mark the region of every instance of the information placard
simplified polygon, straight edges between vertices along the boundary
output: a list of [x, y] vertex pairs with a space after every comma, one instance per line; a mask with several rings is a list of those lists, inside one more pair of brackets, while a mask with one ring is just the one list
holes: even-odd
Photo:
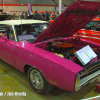
[[85, 65], [89, 62], [96, 57], [97, 57], [97, 56], [90, 46], [88, 45], [86, 46], [74, 53], [76, 56], [80, 61], [83, 65]]

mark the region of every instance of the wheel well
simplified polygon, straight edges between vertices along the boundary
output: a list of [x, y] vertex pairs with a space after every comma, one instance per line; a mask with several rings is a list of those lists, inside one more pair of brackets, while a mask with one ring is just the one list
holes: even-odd
[[[37, 68], [34, 67], [35, 67], [27, 64], [24, 67], [24, 74], [27, 75], [28, 71], [32, 67], [38, 70]], [[44, 74], [39, 70], [43, 75], [45, 77]], [[46, 78], [45, 79], [46, 79]]]
[[32, 67], [33, 67], [33, 66], [26, 64], [24, 67], [24, 73], [27, 75], [28, 70]]

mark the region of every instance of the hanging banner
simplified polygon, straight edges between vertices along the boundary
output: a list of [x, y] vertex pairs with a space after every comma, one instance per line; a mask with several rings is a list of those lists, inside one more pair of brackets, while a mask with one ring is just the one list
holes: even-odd
[[26, 3], [28, 4], [28, 10], [30, 16], [32, 12], [32, 7], [30, 3]]
[[[65, 4], [62, 4], [61, 11], [62, 13], [66, 8]], [[56, 7], [56, 11], [60, 12], [59, 11], [59, 4], [57, 4]]]

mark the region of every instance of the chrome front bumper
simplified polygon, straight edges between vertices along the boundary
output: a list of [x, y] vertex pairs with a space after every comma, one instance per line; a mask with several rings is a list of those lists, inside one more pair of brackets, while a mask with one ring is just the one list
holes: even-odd
[[77, 73], [76, 77], [75, 86], [75, 91], [77, 91], [87, 84], [90, 83], [94, 82], [100, 75], [100, 60], [99, 60], [95, 62], [94, 63], [87, 66], [81, 70], [81, 71]]

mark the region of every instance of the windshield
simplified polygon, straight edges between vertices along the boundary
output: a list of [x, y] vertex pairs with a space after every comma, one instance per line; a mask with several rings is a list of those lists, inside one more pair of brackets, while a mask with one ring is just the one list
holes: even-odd
[[19, 25], [15, 25], [15, 30], [17, 38], [17, 41], [27, 41], [31, 43], [33, 43], [34, 40], [46, 29], [49, 24], [47, 23], [40, 23], [42, 24], [38, 23], [40, 24], [25, 24]]

